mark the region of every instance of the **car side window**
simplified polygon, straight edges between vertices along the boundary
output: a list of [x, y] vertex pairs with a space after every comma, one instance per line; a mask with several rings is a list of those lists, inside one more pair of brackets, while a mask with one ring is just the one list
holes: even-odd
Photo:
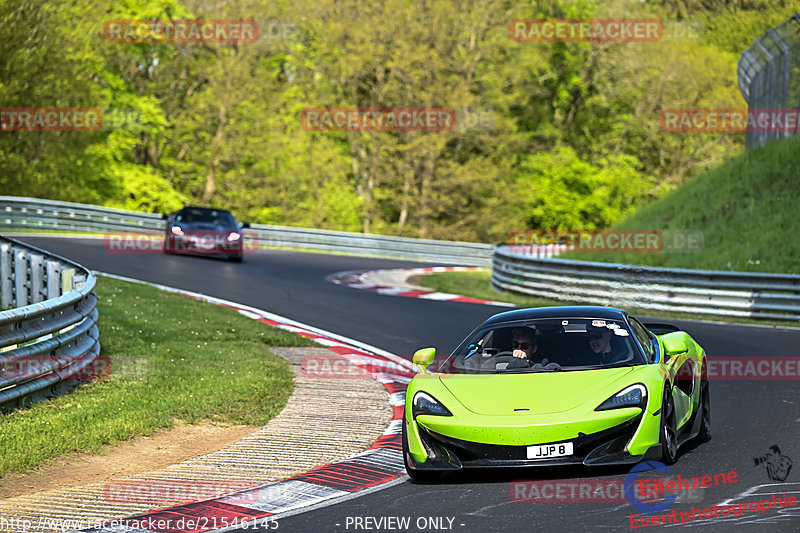
[[649, 362], [655, 361], [655, 354], [650, 336], [645, 328], [634, 318], [630, 317], [630, 322], [633, 332], [643, 349], [646, 357]]

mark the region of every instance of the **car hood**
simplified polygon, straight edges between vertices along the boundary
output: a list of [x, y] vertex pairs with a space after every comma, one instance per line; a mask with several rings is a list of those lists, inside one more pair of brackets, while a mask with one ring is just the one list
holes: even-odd
[[475, 413], [485, 415], [509, 415], [517, 413], [543, 414], [567, 411], [575, 408], [586, 402], [600, 403], [626, 386], [634, 367], [621, 367], [608, 369], [510, 374], [445, 374], [438, 376], [441, 382], [465, 408]]
[[178, 226], [186, 232], [208, 234], [221, 234], [238, 233], [239, 229], [230, 228], [210, 223], [179, 223]]

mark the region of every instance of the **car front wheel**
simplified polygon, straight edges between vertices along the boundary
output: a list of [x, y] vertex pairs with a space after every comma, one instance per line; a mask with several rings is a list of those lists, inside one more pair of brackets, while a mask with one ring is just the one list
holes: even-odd
[[668, 388], [665, 388], [662, 402], [661, 419], [661, 436], [662, 462], [667, 465], [671, 465], [675, 463], [677, 458], [677, 435], [675, 411], [673, 398]]
[[711, 440], [711, 418], [710, 391], [709, 382], [705, 380], [701, 382], [700, 393], [701, 424], [697, 439], [700, 442], [707, 442]]

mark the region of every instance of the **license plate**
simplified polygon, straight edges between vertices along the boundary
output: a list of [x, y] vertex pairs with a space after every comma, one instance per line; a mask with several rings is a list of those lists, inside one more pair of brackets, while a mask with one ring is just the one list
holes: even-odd
[[573, 454], [573, 443], [569, 442], [562, 443], [530, 446], [527, 447], [527, 459], [550, 458], [555, 457], [568, 456]]

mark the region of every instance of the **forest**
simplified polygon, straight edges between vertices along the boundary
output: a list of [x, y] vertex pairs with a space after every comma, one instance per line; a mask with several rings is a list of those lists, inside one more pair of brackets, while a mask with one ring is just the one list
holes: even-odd
[[[103, 110], [103, 127], [66, 131], [24, 131], [6, 127], [0, 133], [0, 194], [64, 200], [162, 213], [191, 203], [226, 208], [245, 221], [437, 239], [502, 243], [514, 229], [603, 229], [744, 150], [744, 133], [666, 132], [661, 125], [662, 110], [687, 108], [746, 109], [735, 73], [740, 54], [767, 30], [790, 17], [796, 5], [784, 0], [608, 0], [408, 0], [178, 1], [102, 0], [84, 3], [67, 0], [4, 0], [0, 5], [0, 109], [59, 108]], [[611, 19], [663, 20], [663, 32], [657, 41], [535, 40], [528, 26], [518, 35], [512, 21], [536, 19]], [[225, 43], [213, 38], [190, 42], [128, 42], [114, 21], [198, 20], [256, 21], [259, 35]], [[427, 129], [311, 128], [303, 118], [312, 110], [443, 109], [454, 116], [452, 127]]]

